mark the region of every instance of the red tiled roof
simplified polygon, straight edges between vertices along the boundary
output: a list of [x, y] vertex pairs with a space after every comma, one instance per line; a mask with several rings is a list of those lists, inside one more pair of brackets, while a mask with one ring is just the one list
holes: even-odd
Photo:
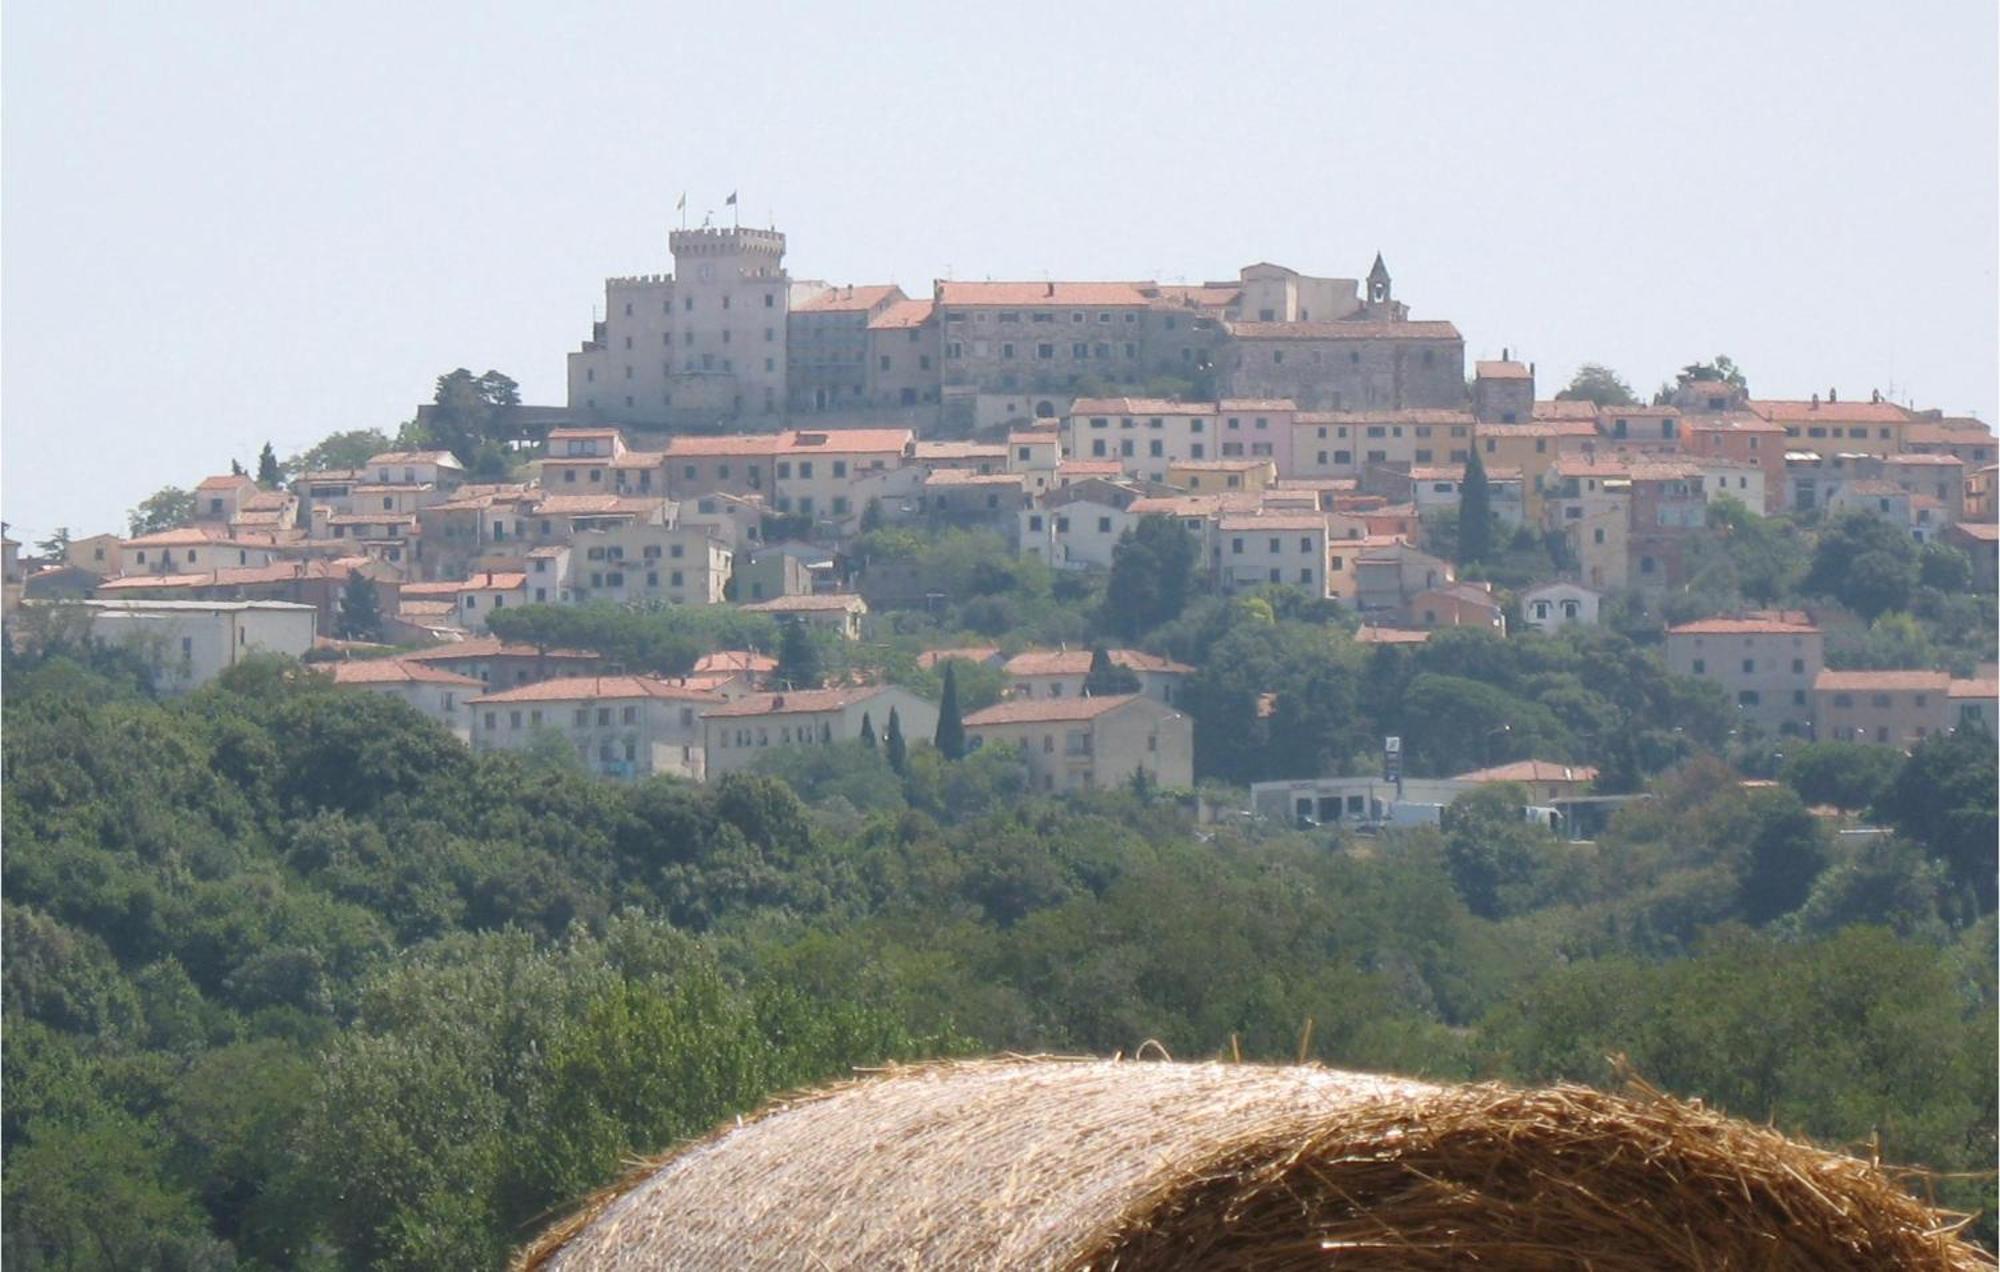
[[1682, 624], [1668, 629], [1667, 635], [1745, 635], [1770, 634], [1817, 635], [1821, 630], [1814, 624], [1769, 618], [1710, 618]]
[[1142, 700], [1142, 694], [1115, 695], [1011, 700], [1002, 702], [965, 716], [963, 722], [967, 729], [996, 725], [1047, 722], [1076, 722], [1094, 719], [1133, 702]]
[[1558, 400], [1537, 400], [1532, 407], [1532, 419], [1539, 421], [1548, 421], [1570, 419], [1585, 419], [1594, 420], [1597, 416], [1599, 409], [1595, 403], [1587, 400]]
[[1476, 417], [1469, 412], [1435, 408], [1410, 408], [1398, 410], [1370, 411], [1324, 411], [1300, 412], [1295, 416], [1294, 425], [1342, 425], [1357, 426], [1380, 425], [1431, 425], [1468, 426], [1476, 424]]
[[1236, 322], [1228, 324], [1230, 331], [1241, 340], [1459, 340], [1462, 336], [1450, 321], [1387, 321], [1353, 320], [1349, 321], [1288, 323], [1270, 322]]
[[472, 575], [461, 581], [407, 582], [400, 584], [398, 597], [422, 597], [453, 596], [472, 591], [508, 591], [524, 587], [527, 580], [526, 573], [493, 572]]
[[492, 693], [473, 700], [479, 704], [642, 698], [669, 699], [718, 704], [723, 701], [718, 694], [656, 677], [623, 675], [567, 677], [545, 680]]
[[838, 313], [865, 313], [893, 297], [900, 298], [900, 288], [894, 284], [880, 285], [848, 286], [833, 288], [791, 309], [792, 314]]
[[1245, 398], [1241, 399], [1221, 399], [1216, 405], [1218, 410], [1224, 412], [1254, 412], [1259, 411], [1282, 412], [1296, 411], [1297, 403], [1290, 399], [1268, 399]]
[[984, 443], [953, 441], [919, 441], [914, 444], [916, 460], [985, 459], [1005, 460], [1007, 447], [998, 443]]
[[206, 477], [197, 485], [196, 490], [216, 490], [237, 489], [244, 485], [255, 485], [255, 481], [247, 476], [238, 474], [230, 474]]
[[591, 651], [557, 648], [542, 650], [531, 644], [505, 642], [496, 637], [482, 636], [401, 655], [404, 661], [444, 662], [497, 657], [526, 658], [545, 658], [557, 660], [597, 660], [602, 656]]
[[475, 678], [454, 673], [419, 662], [398, 658], [345, 661], [332, 664], [332, 677], [337, 685], [359, 685], [407, 683], [430, 683], [475, 688], [483, 687], [481, 682]]
[[1481, 438], [1542, 437], [1597, 437], [1597, 430], [1594, 420], [1550, 420], [1523, 424], [1501, 424], [1481, 423], [1476, 426], [1476, 435]]
[[1475, 376], [1482, 379], [1517, 379], [1526, 380], [1532, 378], [1528, 367], [1524, 363], [1508, 360], [1491, 360], [1475, 362]]
[[[1087, 674], [1095, 655], [1091, 649], [1053, 651], [1041, 650], [1025, 651], [1008, 660], [1001, 670], [1013, 677], [1079, 675]], [[1137, 672], [1186, 675], [1193, 673], [1194, 668], [1157, 655], [1130, 649], [1107, 650], [1113, 665]]]
[[1426, 642], [1432, 633], [1425, 630], [1415, 630], [1363, 625], [1355, 631], [1353, 638], [1357, 643], [1391, 645], [1418, 644]]
[[886, 452], [901, 453], [914, 442], [914, 432], [909, 429], [877, 428], [853, 428], [849, 429], [801, 429], [779, 434], [779, 452], [845, 454]]
[[1570, 765], [1538, 760], [1525, 760], [1482, 769], [1458, 775], [1454, 780], [1473, 783], [1518, 782], [1530, 783], [1535, 782], [1548, 783], [1565, 781], [1586, 782], [1593, 781], [1597, 775], [1597, 768], [1586, 765]]
[[775, 455], [782, 446], [781, 436], [777, 434], [728, 434], [724, 435], [682, 435], [669, 438], [665, 454], [670, 458], [683, 457], [707, 457], [766, 456]]
[[766, 613], [788, 613], [845, 610], [859, 604], [865, 609], [865, 603], [859, 595], [848, 593], [832, 594], [783, 596], [740, 606], [743, 611]]
[[886, 686], [857, 686], [843, 688], [787, 691], [778, 693], [751, 694], [705, 712], [705, 718], [725, 718], [832, 711], [869, 699], [885, 691]]
[[131, 548], [194, 546], [245, 546], [239, 541], [231, 539], [221, 532], [212, 532], [211, 527], [195, 526], [184, 526], [156, 532], [125, 540], [124, 547]]
[[906, 299], [894, 303], [870, 320], [868, 326], [869, 330], [906, 329], [920, 327], [930, 320], [934, 309], [933, 301], [926, 299]]
[[1863, 670], [1857, 671], [1823, 670], [1816, 675], [1813, 686], [1816, 691], [1833, 692], [1875, 692], [1904, 691], [1908, 692], [1947, 691], [1952, 680], [1947, 672], [1916, 669], [1900, 670]]
[[1117, 282], [977, 282], [941, 281], [937, 284], [936, 303], [945, 306], [1004, 306], [1028, 308], [1144, 306], [1147, 298], [1133, 284]]
[[1954, 678], [1950, 682], [1947, 696], [1953, 699], [1969, 699], [1978, 698], [1987, 699], [2000, 697], [2000, 680], [1984, 678], [1958, 679]]
[[1962, 467], [1964, 462], [1957, 456], [1946, 454], [1912, 453], [1903, 453], [1884, 457], [1882, 461], [1886, 465], [1912, 466]]
[[1955, 523], [1955, 528], [1964, 535], [1987, 542], [2000, 542], [2000, 525], [1990, 522], [1962, 521]]
[[639, 516], [648, 514], [662, 506], [664, 499], [657, 497], [636, 497], [605, 494], [546, 494], [534, 506], [536, 513], [549, 516], [628, 515]]
[[1746, 408], [1763, 419], [1781, 423], [1801, 423], [1824, 422], [1879, 424], [1908, 422], [1912, 417], [1908, 410], [1889, 402], [1815, 402], [1808, 400], [1750, 400]]
[[431, 464], [456, 468], [462, 467], [452, 453], [447, 450], [432, 451], [395, 451], [381, 453], [370, 457], [367, 462], [368, 466], [404, 464]]

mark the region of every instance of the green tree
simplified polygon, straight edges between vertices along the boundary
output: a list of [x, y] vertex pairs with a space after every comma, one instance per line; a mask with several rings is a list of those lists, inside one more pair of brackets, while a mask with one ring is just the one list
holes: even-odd
[[872, 722], [870, 713], [864, 712], [859, 734], [859, 740], [868, 751], [875, 751], [878, 747], [878, 740]]
[[1193, 538], [1175, 518], [1148, 514], [1123, 533], [1114, 548], [1105, 597], [1106, 624], [1130, 639], [1179, 616], [1187, 601], [1197, 563], [1197, 546]]
[[1972, 580], [1972, 567], [1969, 559], [1963, 551], [1944, 543], [1933, 541], [1923, 545], [1919, 555], [1919, 581], [1922, 586], [1948, 593], [1961, 592], [1970, 587]]
[[966, 737], [959, 701], [956, 673], [957, 660], [946, 660], [944, 666], [942, 695], [934, 741], [939, 752], [948, 760], [956, 761], [965, 757]]
[[1114, 662], [1107, 647], [1101, 643], [1093, 647], [1092, 660], [1083, 685], [1084, 692], [1091, 696], [1109, 696], [1139, 692], [1142, 685], [1137, 675], [1128, 668]]
[[892, 706], [887, 724], [884, 741], [884, 753], [891, 769], [900, 776], [907, 770], [907, 743], [902, 729], [898, 710]]
[[269, 490], [275, 490], [283, 483], [284, 475], [271, 443], [267, 441], [260, 452], [256, 480], [260, 487]]
[[859, 523], [859, 534], [869, 534], [881, 529], [884, 524], [884, 516], [879, 498], [871, 496], [866, 503], [862, 512]]
[[474, 467], [484, 443], [503, 444], [523, 439], [513, 409], [521, 404], [517, 384], [504, 374], [490, 370], [478, 377], [461, 367], [438, 377], [432, 411], [428, 417], [427, 432], [433, 442], [450, 449], [463, 465]]
[[58, 561], [64, 558], [72, 540], [72, 532], [66, 525], [57, 528], [51, 536], [34, 544], [37, 550], [43, 557]]
[[820, 687], [824, 679], [824, 665], [820, 645], [804, 621], [794, 620], [784, 624], [775, 676], [779, 683], [793, 689], [812, 689]]
[[1491, 555], [1493, 518], [1490, 486], [1478, 448], [1474, 447], [1469, 451], [1462, 482], [1458, 526], [1457, 561], [1461, 566], [1487, 559]]
[[367, 428], [334, 433], [287, 461], [283, 466], [284, 470], [296, 474], [333, 470], [351, 470], [363, 467], [372, 456], [389, 451], [395, 444], [394, 439], [379, 429]]
[[1752, 825], [1739, 874], [1744, 915], [1753, 923], [1763, 924], [1803, 906], [1829, 858], [1825, 831], [1793, 792], [1779, 790], [1758, 792], [1751, 802]]
[[1832, 597], [1870, 620], [1887, 611], [1905, 608], [1916, 576], [1916, 545], [1887, 521], [1859, 510], [1842, 514], [1822, 528], [1809, 570], [1800, 587], [1809, 594]]
[[1576, 372], [1566, 388], [1556, 395], [1556, 401], [1587, 401], [1602, 406], [1626, 406], [1637, 405], [1638, 401], [1629, 384], [1613, 370], [1601, 364], [1585, 362]]
[[193, 492], [167, 485], [140, 502], [138, 506], [128, 511], [128, 527], [132, 537], [163, 531], [185, 523], [193, 518], [197, 502]]
[[1943, 861], [1956, 885], [1971, 892], [1982, 915], [1995, 910], [1996, 844], [2000, 844], [2000, 814], [1996, 813], [1995, 789], [2000, 783], [1993, 738], [1984, 729], [1962, 727], [1949, 733], [1934, 734], [1919, 742], [1876, 803], [1875, 814]]
[[353, 570], [342, 590], [336, 629], [341, 638], [350, 640], [379, 641], [383, 635], [383, 621], [376, 586], [360, 569]]
[[1779, 777], [1809, 804], [1852, 809], [1866, 809], [1874, 804], [1902, 766], [1903, 757], [1891, 747], [1845, 742], [1814, 742], [1790, 751]]

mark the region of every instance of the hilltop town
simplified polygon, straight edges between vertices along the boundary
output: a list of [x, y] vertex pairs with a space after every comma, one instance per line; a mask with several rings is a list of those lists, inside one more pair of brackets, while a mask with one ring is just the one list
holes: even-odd
[[929, 294], [791, 281], [771, 231], [676, 232], [673, 274], [613, 281], [559, 406], [525, 403], [507, 374], [450, 370], [404, 425], [335, 433], [298, 454], [194, 460], [113, 526], [5, 543], [5, 1258], [26, 1267], [503, 1267], [527, 1234], [646, 1155], [747, 1115], [772, 1094], [882, 1066], [991, 1052], [1323, 1063], [1444, 1081], [1647, 1083], [1822, 1143], [1906, 1163], [1992, 1247], [1996, 453], [1986, 424], [1839, 388], [1775, 398], [1726, 355], [1675, 367], [1645, 395], [1600, 365], [1553, 385], [1511, 353], [1469, 364], [1456, 327], [1406, 310], [1379, 256], [1363, 280], [1312, 278], [1266, 263], [1213, 283], [939, 281]]
[[[1406, 776], [1398, 740], [1353, 737], [1266, 770], [1201, 734], [1240, 726], [1217, 716], [1216, 678], [1168, 628], [1196, 598], [1227, 598], [1323, 626], [1348, 649], [1409, 651], [1454, 630], [1514, 642], [1604, 626], [1636, 640], [1666, 673], [1708, 686], [1720, 735], [1752, 769], [1781, 761], [1785, 738], [1907, 746], [1996, 714], [1990, 598], [1974, 624], [1926, 611], [1994, 588], [1996, 441], [1987, 425], [1866, 395], [1761, 398], [1726, 357], [1686, 367], [1647, 404], [1601, 367], [1554, 394], [1517, 358], [1467, 362], [1453, 323], [1412, 317], [1379, 253], [1364, 279], [1318, 278], [1264, 262], [1212, 283], [936, 281], [928, 293], [791, 279], [776, 231], [707, 228], [672, 232], [673, 273], [608, 280], [603, 318], [568, 360], [568, 403], [524, 406], [507, 377], [453, 372], [397, 440], [364, 431], [318, 449], [344, 462], [212, 475], [149, 499], [125, 534], [63, 532], [36, 557], [7, 542], [7, 606], [78, 614], [94, 639], [148, 649], [163, 691], [187, 692], [258, 650], [314, 661], [346, 687], [401, 697], [479, 751], [562, 743], [604, 777], [718, 777], [780, 748], [938, 735], [942, 667], [954, 661], [955, 750], [1002, 746], [1025, 757], [1035, 789], [1057, 793], [1140, 781], [1183, 790], [1214, 776], [1253, 785], [1257, 812], [1314, 822], [1394, 823], [1402, 804], [1435, 809], [1485, 781], [1519, 781], [1572, 822], [1585, 818], [1604, 755], [1534, 751], [1555, 737], [1498, 708], [1459, 771], [1445, 771], [1448, 748], [1415, 746]], [[607, 606], [631, 615], [728, 614], [662, 657], [605, 637]], [[1235, 689], [1265, 734], [1291, 725], [1300, 692], [1278, 682]], [[1922, 629], [1899, 665], [1880, 630], [1884, 614]], [[1830, 579], [1814, 553], [1852, 552], [1852, 570]], [[947, 545], [974, 561], [949, 570], [932, 560]]]

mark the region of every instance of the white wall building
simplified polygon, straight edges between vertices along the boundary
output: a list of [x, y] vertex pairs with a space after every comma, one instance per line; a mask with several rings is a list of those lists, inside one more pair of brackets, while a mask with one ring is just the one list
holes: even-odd
[[859, 739], [864, 716], [879, 741], [886, 735], [891, 711], [897, 712], [899, 728], [910, 746], [933, 738], [938, 718], [936, 705], [894, 685], [747, 694], [723, 705], [708, 709], [703, 718], [703, 741], [710, 777], [747, 769], [774, 748], [823, 745]]
[[1131, 779], [1141, 768], [1162, 787], [1192, 787], [1193, 723], [1188, 716], [1139, 694], [1115, 696], [1023, 699], [999, 703], [964, 717], [968, 744], [973, 747], [1017, 746], [1028, 767], [1034, 788], [1048, 792], [1070, 792], [1112, 788]]
[[101, 643], [128, 645], [157, 670], [156, 686], [164, 693], [182, 693], [200, 687], [251, 655], [265, 653], [301, 657], [311, 649], [316, 629], [316, 609], [310, 605], [270, 601], [207, 602], [159, 600], [79, 601], [90, 612], [90, 639]]
[[479, 679], [425, 663], [389, 658], [337, 662], [330, 669], [336, 685], [400, 699], [465, 742], [470, 742], [471, 700], [485, 692], [486, 687]]
[[704, 774], [700, 714], [726, 701], [718, 694], [663, 679], [639, 676], [586, 676], [543, 680], [471, 699], [474, 747], [478, 750], [525, 749], [543, 732], [552, 732], [573, 748], [589, 771], [606, 777], [636, 779], [665, 775], [701, 780]]
[[1520, 600], [1522, 620], [1526, 626], [1545, 632], [1552, 632], [1561, 627], [1571, 625], [1595, 626], [1598, 621], [1601, 598], [1599, 593], [1571, 582], [1559, 581], [1539, 585], [1524, 592]]

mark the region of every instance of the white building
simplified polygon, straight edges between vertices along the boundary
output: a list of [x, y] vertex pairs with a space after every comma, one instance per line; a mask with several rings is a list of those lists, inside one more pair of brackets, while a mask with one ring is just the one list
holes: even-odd
[[703, 743], [710, 777], [746, 769], [774, 748], [823, 745], [859, 739], [865, 716], [878, 740], [885, 737], [891, 712], [897, 712], [899, 730], [910, 745], [929, 740], [936, 734], [937, 706], [897, 686], [856, 687], [749, 694], [707, 710], [703, 717]]
[[478, 750], [524, 749], [534, 743], [539, 733], [552, 732], [575, 750], [587, 768], [602, 776], [629, 779], [666, 775], [701, 780], [704, 774], [700, 713], [725, 703], [721, 695], [663, 679], [639, 676], [586, 676], [538, 681], [472, 699], [474, 747]]
[[1082, 399], [1073, 402], [1068, 416], [1065, 437], [1068, 457], [1089, 460], [1117, 460], [1125, 474], [1156, 482], [1165, 482], [1170, 465], [1220, 458], [1217, 404], [1129, 398]]
[[1294, 585], [1314, 597], [1327, 596], [1328, 529], [1325, 516], [1317, 514], [1291, 514], [1287, 515], [1233, 515], [1221, 517], [1218, 524], [1218, 582], [1226, 592], [1272, 584]]
[[1594, 626], [1598, 621], [1601, 598], [1599, 593], [1571, 582], [1559, 581], [1539, 585], [1524, 592], [1521, 597], [1522, 620], [1528, 627], [1548, 633], [1568, 625]]
[[332, 680], [340, 686], [397, 698], [446, 728], [462, 741], [470, 742], [470, 701], [485, 691], [485, 685], [478, 679], [419, 661], [406, 661], [397, 657], [339, 662], [331, 666]]
[[79, 601], [90, 612], [90, 638], [98, 643], [127, 645], [157, 671], [156, 687], [167, 693], [187, 692], [204, 685], [249, 656], [266, 653], [300, 658], [313, 647], [317, 610], [310, 605], [270, 601], [205, 602], [160, 600]]

